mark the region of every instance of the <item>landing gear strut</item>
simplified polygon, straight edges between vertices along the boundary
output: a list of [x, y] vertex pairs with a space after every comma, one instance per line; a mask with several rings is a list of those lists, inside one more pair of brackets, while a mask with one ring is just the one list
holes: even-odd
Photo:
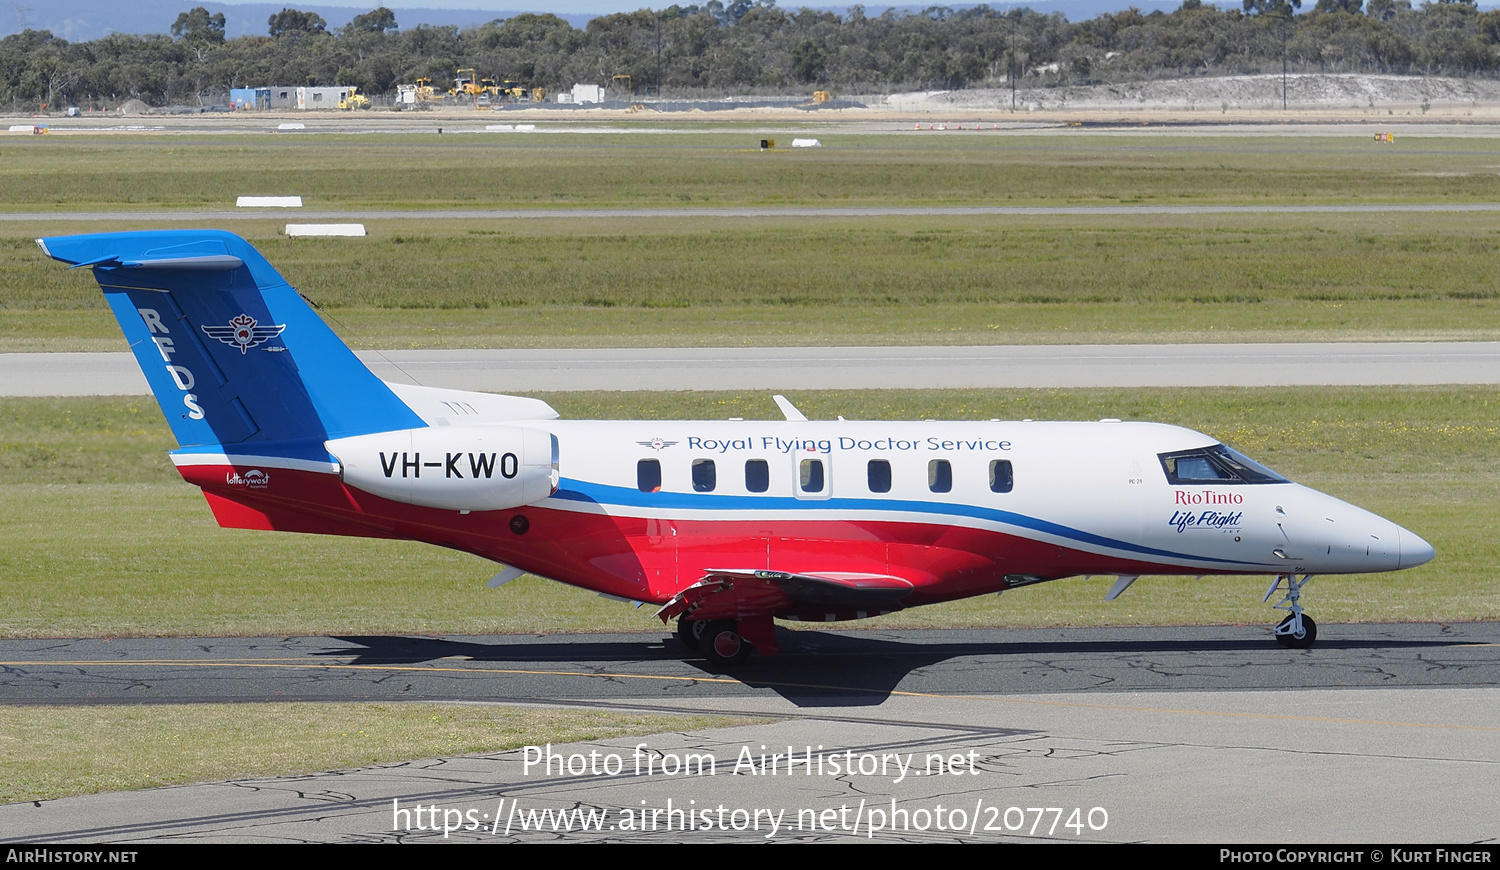
[[1317, 633], [1316, 623], [1311, 617], [1304, 615], [1304, 610], [1300, 603], [1301, 588], [1311, 580], [1313, 575], [1309, 574], [1301, 575], [1300, 581], [1295, 574], [1277, 575], [1262, 601], [1267, 601], [1286, 582], [1286, 591], [1282, 599], [1272, 607], [1290, 612], [1273, 630], [1277, 641], [1282, 646], [1297, 649], [1305, 649], [1313, 646]]

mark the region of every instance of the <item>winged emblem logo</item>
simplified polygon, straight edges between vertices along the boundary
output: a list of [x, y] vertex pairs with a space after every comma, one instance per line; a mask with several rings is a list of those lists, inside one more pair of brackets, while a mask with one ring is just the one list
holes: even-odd
[[260, 326], [256, 319], [243, 313], [230, 320], [228, 326], [200, 326], [204, 333], [213, 338], [232, 347], [238, 347], [242, 354], [280, 335], [286, 328], [284, 324], [280, 325]]
[[638, 444], [649, 447], [656, 451], [659, 451], [665, 448], [673, 446], [679, 442], [673, 441], [666, 441], [658, 437], [646, 441], [639, 441]]

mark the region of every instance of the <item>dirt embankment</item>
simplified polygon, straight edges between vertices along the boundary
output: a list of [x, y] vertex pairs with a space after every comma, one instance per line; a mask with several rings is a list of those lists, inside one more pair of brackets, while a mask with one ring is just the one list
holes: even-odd
[[1223, 116], [1270, 115], [1355, 120], [1461, 118], [1500, 119], [1500, 80], [1335, 74], [1274, 74], [1045, 88], [979, 89], [889, 95], [878, 108], [894, 113], [919, 115], [1021, 113], [1050, 115], [1126, 115], [1188, 117], [1207, 122]]
[[[973, 122], [1051, 126], [1076, 123], [1133, 126], [1151, 123], [1194, 125], [1359, 124], [1380, 128], [1423, 124], [1470, 125], [1476, 134], [1500, 128], [1500, 80], [1341, 74], [1262, 75], [1194, 78], [1080, 86], [1000, 88], [882, 94], [841, 94], [833, 106], [789, 102], [784, 106], [765, 105], [771, 98], [729, 98], [722, 100], [660, 101], [644, 98], [631, 109], [541, 105], [497, 109], [448, 106], [422, 111], [221, 113], [201, 115], [170, 115], [133, 101], [132, 122], [187, 129], [240, 128], [248, 122], [316, 122], [323, 126], [332, 118], [344, 127], [443, 127], [459, 133], [476, 123], [491, 124], [543, 121], [582, 123], [655, 120], [753, 122], [770, 121], [801, 126], [829, 124], [873, 124], [884, 130], [894, 123], [922, 126]], [[117, 113], [92, 111], [76, 119], [50, 115], [56, 128], [95, 125]]]

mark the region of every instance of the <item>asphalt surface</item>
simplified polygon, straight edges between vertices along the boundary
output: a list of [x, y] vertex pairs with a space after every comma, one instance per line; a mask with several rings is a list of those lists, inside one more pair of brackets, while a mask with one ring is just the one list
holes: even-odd
[[[1112, 387], [1477, 384], [1500, 383], [1500, 342], [1374, 343], [950, 347], [601, 349], [364, 351], [358, 354], [378, 375], [388, 380], [459, 389], [505, 392], [586, 390], [964, 388], [1003, 387]], [[146, 382], [132, 356], [126, 353], [0, 353], [0, 395], [146, 395]]]
[[191, 638], [0, 640], [0, 702], [34, 704], [375, 700], [546, 701], [563, 698], [609, 701], [644, 699], [783, 698], [798, 705], [876, 706], [894, 694], [963, 695], [1371, 687], [1500, 687], [1500, 623], [1323, 625], [1314, 653], [1283, 649], [1273, 641], [1268, 626], [998, 630], [822, 631], [778, 629], [782, 652], [775, 657], [756, 657], [727, 676], [713, 671], [664, 631], [637, 634], [461, 637]]
[[[732, 678], [710, 673], [662, 634], [557, 637], [30, 640], [0, 642], [5, 698], [13, 703], [150, 703], [207, 698], [439, 698], [762, 716], [766, 723], [390, 765], [296, 777], [239, 781], [0, 806], [0, 842], [179, 842], [610, 841], [623, 842], [876, 840], [914, 842], [1065, 840], [1097, 842], [1492, 842], [1500, 832], [1492, 790], [1500, 761], [1500, 624], [1326, 626], [1312, 651], [1283, 650], [1259, 627], [877, 632], [783, 632], [784, 656], [753, 662]], [[690, 753], [715, 759], [689, 775], [680, 766]], [[579, 809], [599, 820], [598, 829], [580, 830]], [[814, 761], [787, 774], [786, 754]]]

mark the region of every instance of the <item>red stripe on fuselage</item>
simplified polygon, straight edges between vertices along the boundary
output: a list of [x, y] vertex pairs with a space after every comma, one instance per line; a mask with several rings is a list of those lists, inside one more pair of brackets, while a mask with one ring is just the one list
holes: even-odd
[[[455, 548], [570, 584], [629, 599], [663, 603], [714, 569], [765, 569], [793, 573], [853, 572], [896, 576], [911, 581], [916, 589], [899, 603], [906, 608], [1003, 590], [1007, 573], [1053, 578], [1082, 574], [1180, 573], [1184, 568], [1090, 553], [995, 531], [932, 523], [842, 519], [682, 520], [620, 516], [535, 506], [509, 510], [465, 513], [395, 502], [345, 486], [335, 474], [285, 469], [267, 469], [267, 479], [253, 487], [242, 483], [250, 466], [200, 465], [179, 468], [184, 479], [204, 489], [221, 525], [361, 536], [405, 538]], [[528, 520], [523, 534], [513, 532], [511, 520], [520, 514]]]

